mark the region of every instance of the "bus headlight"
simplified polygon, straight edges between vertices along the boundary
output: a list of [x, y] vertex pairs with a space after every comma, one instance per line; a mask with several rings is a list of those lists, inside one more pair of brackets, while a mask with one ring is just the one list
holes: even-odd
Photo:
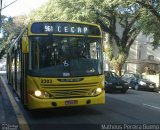
[[40, 97], [42, 94], [42, 92], [38, 90], [37, 90], [34, 92], [35, 96]]
[[47, 92], [42, 91], [38, 90], [37, 89], [34, 93], [34, 94], [36, 97], [47, 98], [51, 97], [51, 95]]
[[102, 89], [101, 88], [97, 88], [96, 91], [97, 95], [98, 94], [102, 92]]
[[100, 94], [102, 92], [102, 88], [97, 88], [93, 90], [92, 90], [88, 93], [89, 95], [94, 96]]

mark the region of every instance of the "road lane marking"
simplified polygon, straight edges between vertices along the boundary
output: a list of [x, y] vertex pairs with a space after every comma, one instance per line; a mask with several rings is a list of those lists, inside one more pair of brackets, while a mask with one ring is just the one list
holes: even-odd
[[146, 106], [156, 109], [160, 110], [160, 107], [155, 106], [147, 104], [142, 104], [145, 106]]
[[15, 112], [19, 125], [20, 130], [30, 130], [29, 126], [28, 126], [27, 122], [24, 117], [23, 114], [20, 109], [18, 105], [13, 96], [8, 88], [6, 83], [5, 82], [3, 77], [1, 76], [0, 76], [2, 83], [4, 87], [11, 102], [13, 108]]

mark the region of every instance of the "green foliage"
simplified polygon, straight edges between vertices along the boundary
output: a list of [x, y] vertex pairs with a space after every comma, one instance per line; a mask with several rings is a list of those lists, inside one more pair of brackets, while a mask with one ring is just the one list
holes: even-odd
[[[138, 35], [139, 30], [138, 26], [135, 25], [135, 21], [138, 19], [139, 15], [137, 12], [133, 14], [126, 13], [126, 8], [132, 4], [130, 3], [124, 2], [124, 0], [74, 0], [49, 0], [47, 4], [44, 6], [35, 11], [30, 15], [32, 21], [33, 20], [64, 20], [79, 21], [83, 21], [97, 23], [102, 27], [103, 31], [109, 33], [109, 39], [108, 39], [111, 43], [110, 45], [113, 43], [117, 45], [118, 50], [118, 54], [114, 56], [114, 49], [111, 45], [107, 52], [109, 52], [108, 55], [112, 66], [116, 65], [120, 72], [122, 66], [124, 63], [128, 55], [129, 49], [137, 35]], [[117, 33], [117, 23], [121, 26], [123, 31], [122, 35]], [[126, 49], [121, 49], [124, 48]]]
[[155, 46], [153, 47], [157, 47], [160, 43], [160, 29], [159, 31], [160, 26], [160, 22], [157, 21], [155, 16], [154, 18], [151, 13], [146, 10], [144, 10], [142, 14], [143, 14], [141, 19], [138, 21], [141, 26], [140, 27], [141, 31], [145, 34], [147, 35], [151, 35], [155, 38], [152, 38], [155, 40], [151, 43]]
[[[99, 24], [103, 30], [109, 34], [108, 41], [108, 48], [106, 49], [110, 62], [111, 66], [113, 66], [116, 70], [120, 71], [128, 56], [129, 51], [130, 47], [133, 43], [140, 31], [142, 31], [146, 34], [151, 34], [154, 36], [154, 40], [152, 44], [156, 46], [159, 44], [160, 34], [160, 29], [159, 31], [160, 26], [159, 17], [156, 12], [160, 12], [160, 4], [156, 5], [157, 6], [151, 4], [150, 0], [110, 0], [48, 0], [48, 2], [44, 5], [38, 9], [33, 11], [29, 16], [29, 21], [46, 20], [55, 20], [84, 21]], [[4, 30], [6, 30], [6, 37], [3, 38], [4, 43], [8, 45], [12, 38], [19, 33], [24, 24], [26, 17], [17, 17], [19, 18], [14, 18], [5, 23]], [[122, 32], [118, 34], [117, 24], [121, 28]], [[116, 48], [117, 53], [115, 54], [114, 46], [118, 47]]]
[[79, 1], [71, 0], [49, 0], [47, 4], [46, 2], [46, 5], [41, 7], [37, 10], [33, 11], [30, 15], [30, 19], [33, 21], [34, 20], [44, 20], [42, 19], [49, 20], [66, 20], [83, 21], [92, 21], [95, 14], [88, 8], [91, 6], [89, 0], [77, 0]]
[[13, 41], [14, 38], [18, 36], [22, 29], [22, 27], [23, 29], [25, 25], [25, 21], [27, 17], [25, 16], [20, 16], [12, 18], [10, 17], [8, 18], [4, 16], [1, 18], [3, 18], [2, 20], [3, 36], [0, 40], [0, 60], [2, 57], [6, 52], [9, 47]]
[[136, 2], [140, 4], [142, 6], [140, 10], [138, 11], [140, 11], [142, 15], [140, 19], [138, 20], [138, 24], [140, 24], [140, 28], [143, 33], [147, 35], [152, 35], [153, 37], [153, 42], [151, 43], [154, 47], [156, 49], [160, 44], [160, 28], [159, 30], [160, 26], [160, 1], [158, 0], [157, 3], [152, 3], [151, 0], [146, 0], [142, 2], [141, 0], [137, 0]]

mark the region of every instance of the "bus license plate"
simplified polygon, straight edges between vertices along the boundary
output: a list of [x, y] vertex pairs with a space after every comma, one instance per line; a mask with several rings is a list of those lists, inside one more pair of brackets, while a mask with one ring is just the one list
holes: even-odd
[[78, 101], [76, 100], [67, 100], [66, 102], [65, 100], [65, 105], [71, 105], [78, 104]]

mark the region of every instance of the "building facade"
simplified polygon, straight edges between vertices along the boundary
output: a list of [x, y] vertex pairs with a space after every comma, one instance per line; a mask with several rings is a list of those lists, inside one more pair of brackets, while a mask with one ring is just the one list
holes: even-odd
[[153, 37], [151, 36], [146, 36], [141, 33], [140, 33], [132, 46], [131, 46], [128, 58], [124, 66], [124, 71], [127, 72], [139, 73], [139, 74], [143, 73], [147, 73], [152, 74], [159, 73], [160, 71], [160, 48], [153, 50], [153, 46], [150, 44], [153, 40]]

